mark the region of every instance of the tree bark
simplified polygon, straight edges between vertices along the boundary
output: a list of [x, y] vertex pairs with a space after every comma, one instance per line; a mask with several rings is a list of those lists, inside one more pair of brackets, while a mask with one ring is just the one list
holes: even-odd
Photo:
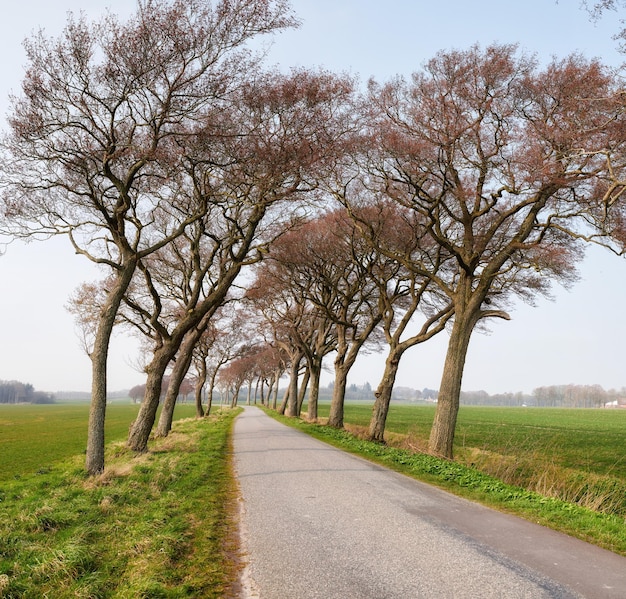
[[189, 332], [178, 352], [177, 358], [169, 380], [169, 383], [155, 434], [158, 437], [166, 437], [171, 430], [176, 403], [181, 385], [191, 365], [194, 347], [197, 341], [200, 337], [203, 331], [197, 329]]
[[109, 345], [114, 326], [117, 313], [121, 303], [135, 272], [137, 263], [136, 259], [128, 259], [126, 265], [118, 273], [113, 287], [107, 295], [107, 299], [102, 311], [91, 355], [92, 369], [92, 389], [88, 428], [88, 433], [85, 468], [88, 474], [95, 475], [103, 472], [105, 463], [105, 424], [107, 393], [107, 369]]
[[288, 391], [288, 397], [284, 414], [289, 417], [295, 417], [299, 414], [297, 413], [298, 393], [298, 377], [302, 355], [299, 354], [293, 357], [290, 369], [290, 379]]
[[161, 394], [163, 377], [170, 362], [173, 356], [171, 350], [166, 346], [164, 346], [156, 352], [152, 361], [149, 367], [145, 394], [137, 418], [131, 426], [127, 443], [128, 447], [137, 452], [142, 452], [146, 451], [148, 441], [155, 421]]
[[[272, 409], [277, 410], [277, 401], [279, 390], [279, 384], [281, 376], [281, 370], [276, 370], [274, 378], [274, 386], [272, 396]], [[269, 403], [269, 396], [268, 401]]]
[[194, 389], [194, 400], [196, 408], [196, 417], [201, 418], [205, 416], [204, 409], [202, 403], [202, 390], [206, 382], [207, 373], [206, 370], [206, 364], [204, 360], [202, 360], [200, 366], [200, 371], [196, 374], [198, 374], [196, 382]]
[[311, 375], [309, 369], [307, 368], [304, 375], [299, 391], [298, 395], [297, 410], [297, 416], [300, 417], [304, 400], [309, 384]]
[[285, 412], [287, 405], [289, 401], [291, 386], [288, 386], [284, 394], [283, 399], [280, 406], [278, 408], [277, 412], [282, 415], [286, 413]]
[[460, 396], [464, 366], [473, 329], [476, 321], [471, 315], [464, 315], [457, 312], [448, 345], [439, 392], [435, 418], [431, 430], [429, 441], [429, 453], [441, 457], [449, 459], [453, 459], [453, 444], [457, 418], [460, 402]]
[[373, 407], [368, 434], [369, 439], [377, 442], [384, 443], [384, 433], [393, 389], [398, 371], [400, 360], [404, 351], [401, 347], [391, 348], [387, 356], [384, 373], [382, 378], [375, 393], [375, 401]]
[[336, 360], [335, 365], [335, 376], [329, 416], [328, 425], [337, 428], [343, 428], [344, 422], [344, 404], [347, 381], [347, 376], [349, 369], [342, 360], [338, 365]]
[[317, 421], [318, 415], [318, 407], [321, 371], [321, 359], [314, 359], [309, 366], [310, 376], [310, 385], [307, 410], [307, 417], [309, 421], [313, 422]]

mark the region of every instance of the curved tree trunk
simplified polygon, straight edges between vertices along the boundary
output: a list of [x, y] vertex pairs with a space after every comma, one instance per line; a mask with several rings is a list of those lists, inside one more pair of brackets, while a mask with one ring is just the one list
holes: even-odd
[[307, 368], [304, 375], [299, 391], [298, 395], [297, 410], [297, 416], [300, 417], [303, 403], [304, 403], [304, 399], [308, 388], [311, 376], [309, 368]]
[[457, 312], [448, 345], [440, 387], [437, 406], [434, 420], [431, 430], [428, 449], [431, 454], [449, 459], [453, 459], [453, 444], [457, 418], [460, 402], [460, 396], [464, 367], [470, 340], [475, 322], [470, 316], [461, 314]]
[[206, 382], [207, 374], [206, 362], [204, 359], [199, 362], [199, 369], [197, 376], [196, 383], [194, 387], [194, 400], [196, 408], [196, 417], [201, 418], [205, 416], [205, 414], [202, 403], [202, 391]]
[[207, 392], [207, 405], [205, 413], [205, 416], [209, 416], [212, 406], [213, 397], [215, 390], [216, 379], [218, 372], [218, 368], [214, 368], [211, 375], [210, 381], [209, 388]]
[[163, 377], [170, 362], [173, 357], [172, 353], [167, 344], [155, 353], [149, 367], [145, 393], [141, 406], [136, 419], [131, 426], [127, 443], [128, 447], [135, 451], [140, 452], [146, 451], [148, 440], [154, 424], [160, 400]]
[[288, 386], [285, 392], [280, 406], [278, 407], [277, 411], [280, 415], [285, 414], [285, 412], [289, 399], [291, 390], [291, 386]]
[[101, 473], [104, 469], [105, 459], [105, 424], [107, 393], [107, 369], [109, 345], [119, 307], [136, 270], [136, 260], [129, 260], [127, 264], [118, 274], [115, 280], [115, 285], [110, 289], [100, 317], [93, 348], [90, 357], [92, 364], [92, 388], [88, 428], [88, 432], [85, 467], [88, 474], [93, 475]]
[[181, 385], [191, 365], [194, 347], [202, 332], [195, 330], [187, 335], [178, 353], [176, 361], [169, 380], [169, 383], [155, 434], [158, 437], [166, 437], [171, 430], [176, 403]]
[[373, 407], [368, 434], [369, 439], [377, 442], [384, 443], [384, 434], [389, 407], [401, 357], [404, 351], [401, 347], [390, 348], [386, 361], [384, 373], [382, 378], [375, 393], [375, 401]]

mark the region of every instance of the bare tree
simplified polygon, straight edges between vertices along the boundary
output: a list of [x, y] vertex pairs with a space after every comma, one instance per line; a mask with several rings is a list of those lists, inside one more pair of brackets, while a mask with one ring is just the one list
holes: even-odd
[[[315, 307], [317, 313], [323, 316], [322, 323], [327, 319], [334, 325], [333, 342], [336, 352], [334, 362], [335, 381], [328, 424], [339, 428], [343, 426], [343, 407], [348, 374], [365, 344], [373, 339], [372, 335], [382, 319], [377, 287], [369, 276], [373, 258], [371, 250], [344, 209], [338, 209], [311, 220], [287, 235], [277, 244], [271, 248], [270, 258], [280, 265], [289, 275], [287, 285], [297, 291], [297, 295]], [[318, 337], [324, 348], [327, 332]], [[325, 325], [316, 325], [321, 333]]]
[[[219, 113], [219, 124], [210, 120], [198, 131], [193, 142], [187, 141], [187, 171], [193, 182], [194, 194], [204, 198], [207, 208], [207, 217], [194, 223], [201, 231], [201, 236], [188, 247], [194, 270], [192, 290], [178, 320], [168, 330], [162, 328], [162, 340], [149, 363], [146, 396], [129, 435], [128, 445], [137, 451], [145, 450], [157, 410], [161, 380], [169, 362], [174, 358], [188, 332], [211, 318], [227, 298], [229, 292], [243, 269], [259, 261], [266, 254], [268, 245], [288, 227], [298, 207], [315, 190], [320, 171], [337, 153], [336, 144], [344, 134], [343, 109], [352, 92], [352, 81], [331, 75], [299, 71], [287, 76], [272, 73], [259, 77], [240, 88], [237, 102], [227, 114]], [[150, 318], [159, 313], [160, 294], [149, 266], [144, 260], [142, 270], [155, 307]], [[230, 129], [228, 136], [223, 133], [225, 127]]]
[[26, 43], [28, 64], [21, 96], [12, 99], [9, 134], [2, 140], [4, 189], [1, 208], [12, 225], [10, 233], [28, 236], [67, 235], [77, 252], [113, 272], [108, 292], [98, 323], [92, 354], [92, 396], [86, 464], [88, 473], [98, 473], [104, 469], [104, 422], [106, 406], [106, 371], [109, 342], [119, 306], [141, 260], [177, 237], [188, 225], [204, 213], [203, 197], [187, 193], [190, 183], [181, 167], [186, 139], [215, 103], [222, 103], [253, 66], [248, 54], [237, 50], [255, 35], [277, 31], [295, 24], [284, 1], [230, 0], [213, 4], [203, 0], [141, 0], [136, 13], [124, 24], [110, 14], [94, 23], [72, 17], [59, 39], [47, 39], [42, 31]]
[[[333, 323], [325, 313], [311, 303], [308, 296], [313, 281], [302, 279], [300, 285], [294, 285], [292, 263], [282, 262], [279, 256], [293, 256], [290, 248], [294, 241], [302, 234], [306, 235], [306, 227], [298, 227], [274, 243], [267, 259], [257, 268], [257, 276], [246, 292], [246, 299], [250, 305], [260, 316], [271, 337], [271, 344], [281, 348], [288, 358], [290, 378], [288, 400], [285, 404], [285, 413], [289, 416], [299, 416], [307, 385], [311, 385], [309, 395], [309, 419], [317, 420], [317, 406], [323, 358], [335, 348], [335, 337], [333, 333]], [[306, 361], [305, 378], [299, 391], [299, 378], [303, 361]]]
[[607, 174], [607, 153], [614, 152], [622, 141], [612, 137], [621, 108], [614, 100], [615, 80], [599, 63], [574, 56], [555, 62], [540, 72], [533, 60], [518, 55], [514, 46], [492, 46], [483, 51], [476, 47], [464, 52], [440, 53], [408, 82], [398, 79], [382, 86], [371, 83], [367, 101], [374, 110], [373, 139], [381, 145], [381, 161], [367, 174], [378, 181], [377, 190], [420, 215], [430, 241], [444, 248], [455, 267], [447, 269], [444, 277], [433, 274], [433, 280], [454, 305], [454, 315], [429, 448], [432, 453], [451, 458], [463, 371], [472, 331], [487, 318], [510, 318], [505, 308], [514, 295], [531, 302], [537, 293], [548, 293], [553, 280], [567, 284], [575, 279], [575, 268], [582, 251], [579, 239], [590, 236], [587, 203], [602, 202], [597, 186], [598, 178]]
[[[442, 276], [449, 256], [439, 245], [429, 241], [422, 219], [413, 211], [361, 187], [355, 194], [345, 186], [338, 199], [348, 207], [351, 216], [370, 248], [371, 256], [368, 276], [377, 288], [377, 295], [382, 315], [381, 325], [388, 348], [383, 375], [374, 393], [375, 399], [368, 434], [370, 439], [383, 442], [386, 421], [393, 390], [401, 359], [407, 350], [430, 339], [444, 329], [454, 312], [453, 305], [432, 281], [435, 276]], [[421, 325], [416, 332], [408, 333], [410, 325], [415, 325], [419, 315]], [[358, 177], [355, 182], [359, 188], [361, 181]]]

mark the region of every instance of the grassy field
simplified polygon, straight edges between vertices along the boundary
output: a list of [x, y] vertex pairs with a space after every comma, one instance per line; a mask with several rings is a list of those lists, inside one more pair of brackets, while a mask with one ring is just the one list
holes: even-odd
[[[51, 406], [0, 406], [0, 558], [0, 595], [1, 599], [55, 597], [132, 598], [143, 597], [233, 597], [239, 564], [236, 530], [236, 487], [230, 465], [230, 432], [235, 411], [218, 412], [209, 420], [193, 420], [194, 406], [178, 406], [174, 431], [167, 439], [151, 441], [148, 453], [137, 455], [127, 450], [124, 443], [129, 424], [136, 417], [137, 405], [111, 405], [107, 414], [107, 453], [105, 474], [86, 478], [83, 467], [88, 405], [55, 405]], [[291, 419], [281, 419], [323, 440], [466, 497], [521, 516], [626, 555], [626, 412], [603, 410], [559, 410], [467, 407], [461, 409], [456, 444], [457, 462], [441, 460], [416, 451], [425, 446], [434, 413], [434, 407], [393, 405], [388, 419], [388, 446], [367, 442], [357, 436], [368, 424], [372, 406], [349, 403], [346, 407], [347, 432]], [[322, 416], [329, 406], [321, 405]]]
[[[211, 418], [177, 420], [169, 437], [151, 442], [150, 451], [137, 455], [127, 450], [123, 442], [107, 444], [106, 471], [99, 477], [85, 477], [81, 455], [58, 460], [48, 468], [0, 482], [0, 597], [7, 599], [75, 598], [114, 599], [203, 597], [215, 599], [233, 597], [239, 568], [237, 538], [234, 534], [237, 499], [230, 463], [230, 432], [235, 411], [216, 412]], [[56, 423], [56, 440], [64, 446], [63, 422], [69, 422], [71, 431], [75, 425], [70, 415], [81, 421], [80, 413], [59, 406], [47, 408], [45, 414], [49, 423]], [[119, 415], [121, 433], [131, 412], [125, 407], [111, 412]], [[57, 420], [63, 413], [67, 420]], [[115, 429], [113, 416], [110, 425]]]
[[[517, 460], [524, 455], [543, 460], [544, 465], [550, 464], [594, 474], [614, 476], [626, 481], [626, 410], [592, 409], [505, 408], [467, 406], [460, 409], [455, 439], [455, 458], [470, 463], [480, 459], [481, 455], [514, 456]], [[391, 404], [387, 423], [387, 432], [408, 435], [408, 442], [423, 450], [426, 446], [435, 411], [434, 406], [415, 406], [403, 404]], [[344, 420], [351, 425], [367, 427], [371, 416], [371, 404], [354, 404], [347, 402]], [[329, 404], [321, 404], [319, 408], [320, 417], [328, 416]]]
[[[76, 404], [26, 405], [10, 405], [0, 404], [0, 481], [36, 472], [42, 472], [50, 468], [55, 462], [84, 452], [86, 447], [89, 404]], [[106, 441], [119, 441], [127, 436], [130, 424], [136, 417], [139, 406], [130, 404], [113, 404], [108, 406], [105, 424], [105, 433]], [[189, 417], [196, 413], [193, 405], [184, 404], [176, 407], [175, 418]]]

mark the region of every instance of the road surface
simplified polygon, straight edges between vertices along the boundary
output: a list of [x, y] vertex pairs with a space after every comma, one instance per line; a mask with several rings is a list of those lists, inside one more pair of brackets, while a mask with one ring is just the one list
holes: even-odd
[[244, 597], [266, 599], [529, 599], [553, 598], [626, 599], [626, 558], [515, 517], [509, 516], [457, 497], [334, 448], [273, 420], [258, 409], [248, 407], [236, 420], [234, 432], [235, 463], [242, 496], [242, 536], [249, 563], [244, 578]]

